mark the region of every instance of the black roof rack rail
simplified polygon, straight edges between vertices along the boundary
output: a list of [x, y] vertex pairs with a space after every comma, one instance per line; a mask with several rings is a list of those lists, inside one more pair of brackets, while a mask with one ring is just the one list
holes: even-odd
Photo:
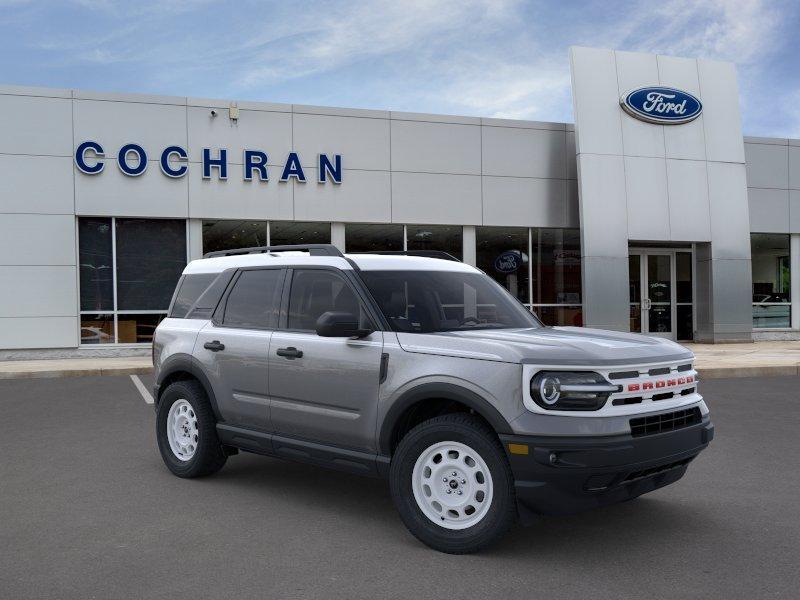
[[441, 259], [458, 262], [463, 262], [448, 252], [437, 250], [416, 250], [394, 251], [386, 251], [370, 251], [360, 252], [356, 254], [398, 255], [403, 256], [416, 256]]
[[203, 258], [221, 257], [254, 254], [260, 254], [276, 252], [293, 251], [307, 251], [312, 256], [321, 256], [344, 257], [343, 253], [335, 246], [331, 244], [302, 244], [298, 245], [280, 245], [242, 248], [211, 252], [204, 254]]

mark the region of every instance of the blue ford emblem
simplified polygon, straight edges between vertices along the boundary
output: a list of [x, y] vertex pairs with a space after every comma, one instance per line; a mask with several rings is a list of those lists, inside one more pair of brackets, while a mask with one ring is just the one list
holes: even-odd
[[625, 111], [632, 116], [643, 121], [660, 124], [680, 124], [690, 122], [699, 116], [702, 111], [702, 104], [699, 99], [691, 94], [677, 89], [666, 87], [644, 87], [629, 92], [620, 98], [620, 104]]
[[522, 260], [521, 255], [515, 251], [506, 251], [497, 256], [494, 262], [494, 269], [501, 273], [508, 274], [516, 272], [520, 267]]

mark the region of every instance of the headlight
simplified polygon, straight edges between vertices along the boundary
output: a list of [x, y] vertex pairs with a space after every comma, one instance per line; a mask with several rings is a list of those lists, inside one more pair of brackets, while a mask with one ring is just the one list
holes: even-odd
[[603, 407], [610, 394], [619, 390], [619, 386], [610, 383], [598, 373], [590, 372], [541, 371], [534, 376], [530, 384], [531, 397], [538, 405], [547, 410], [564, 410], [568, 411], [579, 410], [597, 410]]

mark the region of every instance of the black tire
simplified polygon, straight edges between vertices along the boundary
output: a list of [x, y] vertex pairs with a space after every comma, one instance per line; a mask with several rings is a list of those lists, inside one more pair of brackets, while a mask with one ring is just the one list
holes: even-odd
[[[216, 432], [216, 421], [205, 391], [197, 381], [187, 380], [172, 383], [162, 393], [158, 407], [156, 423], [157, 442], [163, 460], [167, 467], [174, 475], [184, 478], [193, 478], [206, 476], [215, 473], [225, 464], [227, 457], [222, 448]], [[188, 461], [181, 460], [171, 449], [167, 434], [167, 419], [171, 406], [180, 399], [186, 400], [192, 407], [197, 424], [198, 434], [197, 445], [193, 455]]]
[[[390, 485], [392, 497], [403, 522], [413, 535], [433, 549], [450, 554], [463, 554], [479, 551], [494, 542], [509, 530], [518, 518], [513, 475], [502, 447], [495, 433], [481, 420], [469, 414], [458, 413], [437, 417], [421, 423], [403, 437], [392, 459], [390, 470]], [[420, 508], [414, 496], [412, 484], [412, 475], [415, 464], [422, 453], [435, 443], [445, 441], [459, 442], [468, 446], [478, 453], [488, 467], [492, 479], [493, 493], [490, 507], [484, 517], [477, 523], [465, 529], [448, 529], [433, 522]]]

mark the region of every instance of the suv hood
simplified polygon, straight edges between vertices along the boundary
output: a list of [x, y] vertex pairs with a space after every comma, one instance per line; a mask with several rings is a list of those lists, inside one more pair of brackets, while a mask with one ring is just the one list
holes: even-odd
[[428, 334], [397, 333], [398, 341], [404, 350], [411, 352], [506, 362], [550, 365], [603, 366], [644, 364], [665, 361], [694, 359], [691, 351], [670, 340], [642, 335], [596, 329], [573, 327], [544, 327], [540, 328], [462, 331]]

